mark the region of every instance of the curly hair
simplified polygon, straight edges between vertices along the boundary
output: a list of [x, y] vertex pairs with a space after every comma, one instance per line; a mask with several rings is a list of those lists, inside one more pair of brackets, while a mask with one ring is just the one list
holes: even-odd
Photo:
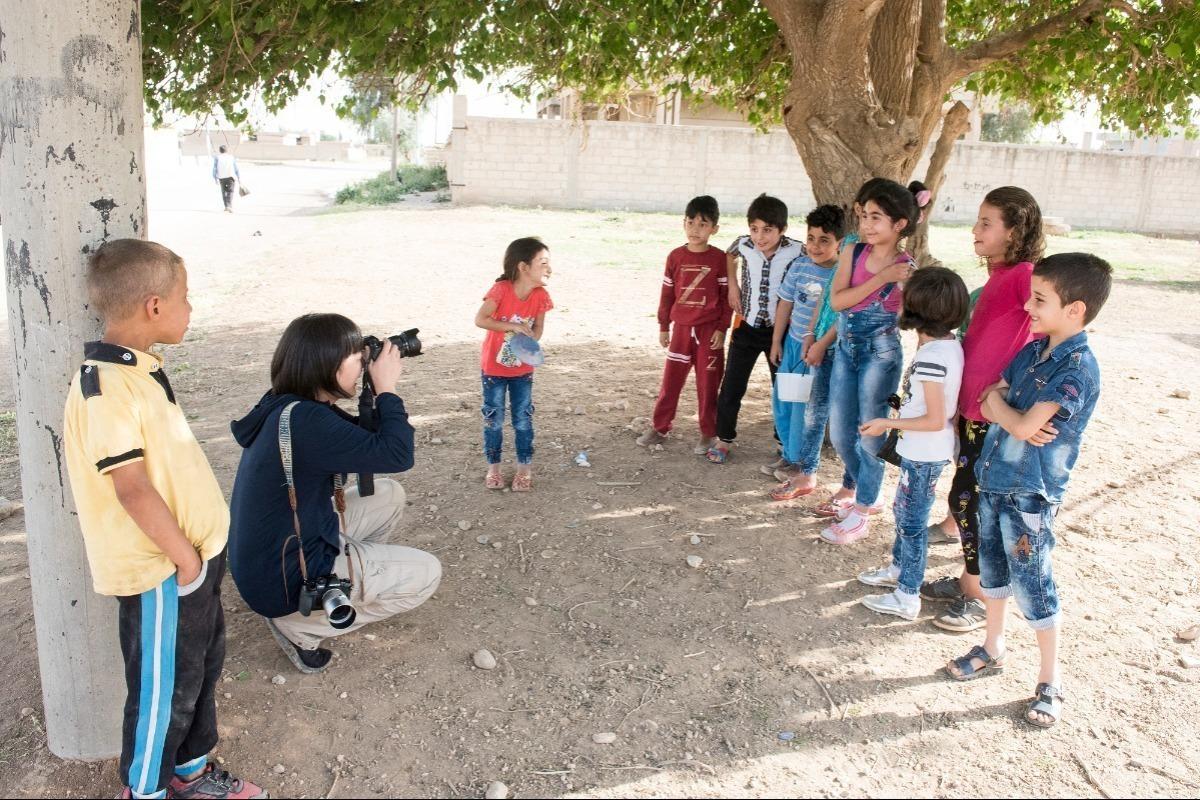
[[1007, 265], [1025, 262], [1036, 263], [1044, 257], [1045, 245], [1041, 212], [1036, 200], [1027, 190], [1013, 186], [1004, 186], [989, 191], [982, 202], [999, 210], [1004, 224], [1011, 234], [1004, 258]]

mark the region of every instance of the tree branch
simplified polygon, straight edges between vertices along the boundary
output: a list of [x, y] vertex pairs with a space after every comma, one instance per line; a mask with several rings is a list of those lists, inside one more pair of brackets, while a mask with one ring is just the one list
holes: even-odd
[[919, 61], [925, 63], [935, 63], [941, 59], [946, 48], [945, 31], [946, 0], [922, 0], [920, 21], [918, 31], [918, 41], [916, 53]]
[[1081, 0], [1075, 6], [1068, 10], [1026, 27], [1003, 32], [965, 47], [955, 53], [955, 64], [949, 75], [956, 81], [997, 61], [1017, 53], [1030, 43], [1044, 40], [1064, 31], [1080, 21], [1090, 22], [1089, 18], [1110, 8], [1129, 8], [1125, 0]]
[[891, 117], [898, 118], [906, 113], [913, 79], [918, 41], [918, 29], [921, 23], [921, 0], [892, 0], [884, 6], [875, 22], [869, 47], [869, 64], [871, 79], [878, 100]]
[[955, 142], [970, 128], [970, 110], [962, 101], [956, 101], [943, 117], [942, 129], [929, 162], [924, 182], [933, 197], [927, 206], [911, 245], [920, 266], [930, 266], [934, 261], [928, 252], [928, 227], [940, 190], [945, 178], [945, 169], [952, 154]]

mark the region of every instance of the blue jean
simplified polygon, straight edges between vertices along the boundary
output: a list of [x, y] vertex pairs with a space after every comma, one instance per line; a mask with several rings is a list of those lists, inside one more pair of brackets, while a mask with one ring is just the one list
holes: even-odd
[[[782, 457], [790, 463], [795, 464], [799, 462], [799, 451], [803, 434], [808, 403], [784, 401], [779, 396], [779, 386], [777, 382], [773, 384], [771, 396], [772, 409], [776, 431], [782, 446]], [[789, 335], [785, 339], [781, 361], [777, 368], [779, 373], [809, 374], [811, 369], [801, 357], [802, 343]]]
[[916, 596], [923, 581], [927, 563], [928, 525], [928, 516], [935, 500], [937, 482], [943, 469], [949, 461], [917, 462], [902, 457], [900, 475], [893, 506], [896, 528], [896, 533], [892, 553], [892, 563], [900, 568], [897, 590], [904, 594]]
[[842, 312], [839, 317], [837, 346], [830, 382], [830, 430], [833, 443], [849, 474], [856, 483], [856, 502], [869, 507], [877, 501], [884, 473], [884, 462], [875, 456], [884, 441], [882, 436], [860, 436], [858, 427], [869, 419], [886, 417], [888, 413], [887, 398], [897, 390], [902, 368], [903, 355], [896, 324], [896, 314], [884, 310], [882, 302], [877, 301], [863, 311]]
[[[772, 394], [772, 403], [778, 434], [783, 446], [783, 458], [806, 475], [815, 474], [819, 468], [821, 452], [830, 412], [830, 383], [836, 346], [827, 350], [822, 363], [812, 368], [799, 359], [800, 345], [789, 337], [780, 365], [780, 371], [812, 371], [813, 377], [810, 397], [808, 403], [788, 403], [779, 401], [776, 389]], [[843, 471], [842, 483], [846, 489], [855, 489], [855, 479], [848, 471]], [[794, 356], [789, 352], [794, 343]]]
[[1055, 627], [1060, 622], [1060, 603], [1052, 571], [1051, 554], [1055, 544], [1051, 524], [1059, 506], [1035, 494], [1003, 494], [981, 491], [979, 497], [979, 523], [980, 531], [979, 554], [981, 590], [985, 597], [997, 599], [1013, 596], [1030, 627], [1039, 630]]
[[511, 419], [516, 441], [517, 459], [518, 464], [530, 464], [532, 459], [534, 434], [533, 423], [534, 405], [532, 399], [533, 374], [513, 377], [499, 377], [482, 374], [483, 405], [482, 410], [485, 455], [489, 465], [500, 464], [503, 444], [503, 429], [506, 391], [511, 405]]

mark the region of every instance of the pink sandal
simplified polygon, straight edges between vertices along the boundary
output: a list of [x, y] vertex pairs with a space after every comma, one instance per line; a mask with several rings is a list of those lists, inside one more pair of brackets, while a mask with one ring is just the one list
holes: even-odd
[[809, 487], [796, 486], [789, 481], [785, 481], [774, 489], [770, 491], [769, 495], [773, 501], [789, 501], [810, 494], [815, 490], [815, 486]]
[[485, 487], [489, 490], [502, 490], [505, 486], [505, 482], [502, 476], [499, 472], [494, 473], [490, 472], [485, 475]]
[[528, 492], [532, 490], [532, 475], [518, 472], [514, 477], [511, 486], [512, 492]]

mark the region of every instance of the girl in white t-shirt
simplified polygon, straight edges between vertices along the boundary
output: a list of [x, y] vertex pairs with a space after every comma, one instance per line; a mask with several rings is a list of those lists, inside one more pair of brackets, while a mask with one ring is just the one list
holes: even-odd
[[964, 361], [962, 348], [954, 333], [966, 318], [970, 297], [962, 279], [950, 269], [934, 267], [918, 269], [905, 285], [899, 327], [918, 331], [918, 348], [902, 382], [904, 396], [897, 419], [874, 419], [861, 426], [862, 435], [882, 436], [892, 429], [899, 431], [896, 449], [902, 465], [893, 508], [897, 532], [889, 565], [859, 574], [858, 580], [866, 585], [896, 587], [891, 594], [865, 596], [861, 602], [871, 610], [912, 620], [919, 614], [921, 603], [919, 593], [926, 566], [928, 516], [934, 502], [937, 481], [944, 467], [954, 458], [956, 447], [955, 419]]

